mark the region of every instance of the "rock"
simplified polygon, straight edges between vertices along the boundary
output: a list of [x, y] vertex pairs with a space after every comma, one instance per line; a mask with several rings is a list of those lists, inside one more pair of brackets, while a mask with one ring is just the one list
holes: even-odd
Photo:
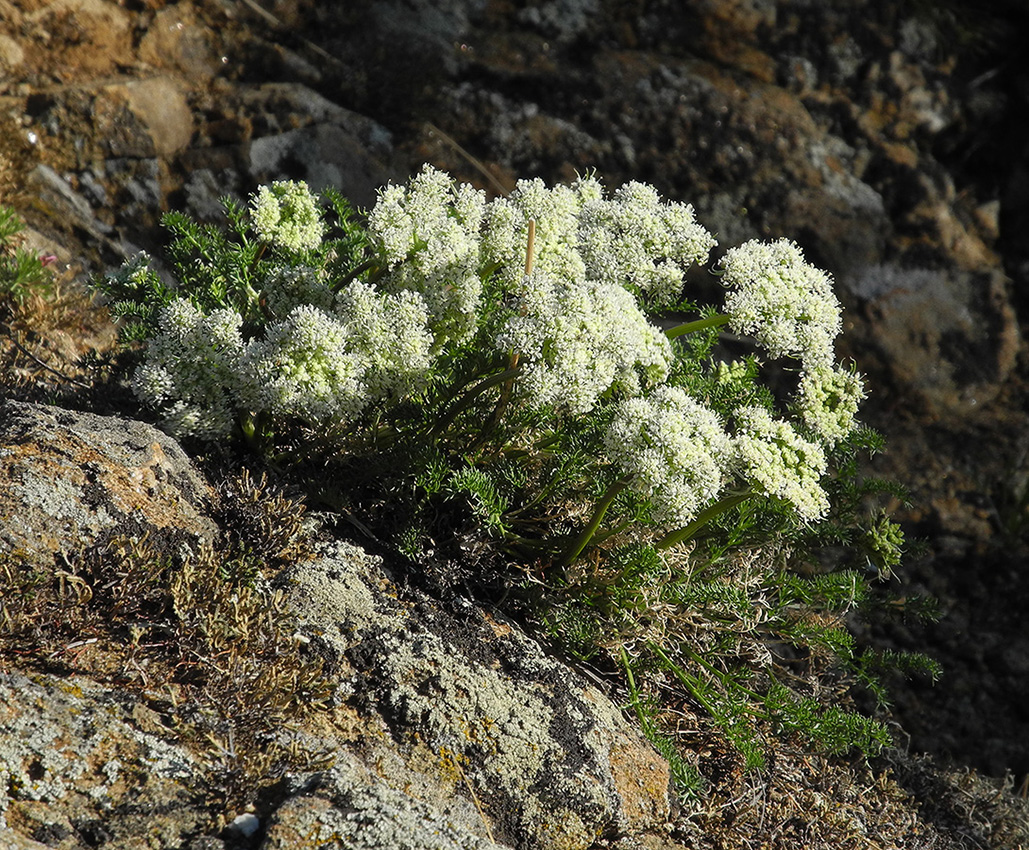
[[610, 831], [632, 834], [661, 829], [671, 813], [668, 766], [602, 693], [544, 652], [511, 623], [485, 615], [470, 606], [459, 620], [426, 597], [398, 603], [382, 563], [347, 544], [332, 544], [315, 561], [291, 567], [283, 577], [306, 633], [324, 640], [350, 672], [340, 674], [342, 687], [356, 696], [360, 705], [382, 717], [394, 738], [409, 751], [417, 741], [453, 764], [495, 825], [493, 832], [511, 842], [541, 848], [587, 848], [597, 834]]
[[36, 61], [41, 57], [57, 73], [73, 70], [90, 74], [105, 74], [114, 72], [125, 58], [132, 55], [132, 17], [116, 3], [105, 0], [56, 0], [25, 13], [22, 25], [32, 46], [30, 57]]
[[483, 835], [484, 828], [481, 819], [476, 826], [474, 808], [457, 818], [445, 809], [454, 789], [449, 789], [434, 799], [417, 799], [385, 782], [343, 753], [331, 770], [307, 779], [293, 790], [286, 801], [275, 810], [260, 850], [313, 850], [327, 846], [323, 843], [330, 835], [336, 846], [353, 850], [464, 850], [499, 850], [510, 845], [499, 845]]
[[198, 832], [209, 817], [204, 804], [207, 793], [204, 764], [166, 734], [155, 734], [139, 728], [137, 702], [85, 678], [0, 673], [0, 814], [0, 846], [78, 850], [99, 846], [116, 850], [181, 846], [186, 838]]
[[[1005, 276], [999, 271], [977, 273], [960, 270], [902, 269], [890, 264], [868, 267], [841, 277], [841, 284], [857, 297], [868, 322], [854, 330], [881, 357], [877, 372], [888, 375], [893, 392], [904, 394], [908, 404], [917, 399], [931, 416], [964, 416], [979, 411], [994, 399], [1015, 368], [1022, 343], [1016, 315], [1011, 305]], [[857, 339], [849, 339], [848, 346], [860, 345]], [[890, 405], [891, 399], [884, 396], [879, 402]], [[877, 394], [889, 392], [883, 386]]]
[[10, 70], [16, 69], [24, 60], [25, 55], [23, 50], [16, 40], [6, 35], [0, 34], [0, 67]]
[[212, 33], [199, 19], [191, 2], [180, 2], [156, 11], [139, 45], [139, 59], [157, 68], [170, 69], [199, 82], [211, 79], [218, 71], [221, 63], [217, 54]]
[[211, 496], [211, 489], [176, 442], [152, 426], [138, 422], [7, 400], [0, 404], [0, 478], [8, 483], [0, 494], [0, 549], [32, 561], [53, 563], [54, 556], [79, 550], [113, 534], [140, 535], [148, 532], [167, 544], [214, 540], [218, 529], [205, 513], [205, 504]]
[[[280, 802], [234, 822], [228, 834], [240, 835], [258, 819], [267, 825], [261, 848], [279, 850], [323, 847], [309, 836], [342, 835], [343, 846], [371, 850], [524, 846], [550, 850], [592, 847], [598, 834], [662, 834], [674, 808], [667, 764], [603, 693], [544, 651], [512, 623], [467, 605], [458, 616], [423, 594], [394, 585], [383, 561], [348, 543], [327, 539], [315, 560], [294, 563], [274, 580], [296, 612], [298, 632], [334, 665], [338, 710], [276, 733], [312, 752], [334, 753], [331, 770], [293, 774]], [[0, 789], [7, 788], [6, 828], [61, 850], [83, 850], [90, 843], [79, 824], [95, 824], [112, 848], [129, 847], [148, 828], [155, 847], [178, 847], [206, 830], [205, 756], [171, 734], [175, 724], [148, 708], [141, 696], [87, 679], [11, 673], [0, 683]], [[213, 490], [172, 439], [143, 423], [8, 401], [0, 405], [0, 474], [11, 486], [0, 497], [0, 537], [7, 552], [26, 561], [48, 563], [114, 534], [146, 534], [168, 546], [220, 538], [207, 513]], [[150, 817], [157, 806], [168, 814]]]
[[232, 837], [237, 838], [248, 839], [257, 833], [261, 826], [260, 819], [252, 813], [244, 813], [234, 818], [230, 824], [226, 827], [226, 833]]
[[364, 206], [373, 205], [377, 189], [397, 176], [388, 164], [393, 154], [391, 135], [386, 128], [371, 120], [339, 106], [311, 89], [299, 84], [267, 84], [245, 91], [240, 109], [256, 129], [248, 149], [249, 170], [254, 181], [265, 183], [278, 179], [304, 179], [316, 192], [335, 187], [355, 203]]
[[156, 156], [166, 158], [174, 156], [189, 145], [193, 132], [193, 117], [182, 87], [168, 76], [157, 76], [152, 78], [105, 86], [94, 100], [93, 111], [98, 131], [105, 140], [109, 156], [143, 158]]

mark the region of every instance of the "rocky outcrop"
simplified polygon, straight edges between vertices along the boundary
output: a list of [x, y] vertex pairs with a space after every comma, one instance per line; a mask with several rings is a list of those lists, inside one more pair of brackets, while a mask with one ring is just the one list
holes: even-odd
[[[263, 850], [340, 847], [374, 850], [507, 847], [588, 848], [599, 835], [620, 836], [627, 848], [663, 834], [674, 807], [668, 766], [604, 693], [545, 652], [513, 623], [470, 606], [451, 612], [424, 595], [397, 587], [382, 559], [331, 537], [320, 544], [315, 558], [294, 563], [273, 579], [296, 617], [296, 635], [328, 661], [334, 710], [315, 714], [307, 726], [274, 730], [306, 753], [330, 754], [326, 769], [292, 772], [264, 799], [253, 798]], [[205, 747], [183, 732], [167, 694], [128, 685], [48, 672], [27, 653], [26, 664], [0, 675], [0, 809], [5, 819], [0, 846], [53, 848], [216, 847], [198, 840], [231, 837], [216, 825], [241, 813], [216, 811], [218, 762], [246, 755]], [[7, 401], [1, 409], [0, 450], [11, 486], [0, 522], [1, 553], [17, 569], [58, 570], [103, 539], [144, 534], [196, 545], [219, 537], [210, 515], [213, 490], [175, 442], [142, 423]], [[59, 655], [71, 664], [94, 640], [70, 642]], [[219, 733], [232, 741], [230, 716]], [[144, 650], [125, 651], [136, 662]], [[92, 589], [79, 598], [87, 605]]]
[[624, 720], [609, 699], [563, 664], [548, 657], [512, 623], [479, 612], [469, 602], [458, 617], [426, 599], [397, 600], [382, 590], [391, 587], [381, 563], [350, 545], [334, 543], [317, 560], [288, 569], [283, 577], [305, 630], [320, 637], [342, 662], [340, 685], [361, 707], [383, 718], [393, 739], [402, 745], [426, 748], [451, 765], [494, 822], [494, 834], [535, 847], [589, 847], [597, 835], [607, 833], [631, 835], [660, 830], [672, 811], [668, 765]]
[[165, 548], [174, 548], [176, 540], [185, 544], [212, 543], [218, 530], [208, 515], [211, 490], [177, 443], [162, 432], [144, 423], [6, 400], [0, 403], [0, 479], [6, 483], [0, 495], [0, 550], [13, 553], [28, 562], [46, 563], [114, 536], [148, 535], [163, 539]]

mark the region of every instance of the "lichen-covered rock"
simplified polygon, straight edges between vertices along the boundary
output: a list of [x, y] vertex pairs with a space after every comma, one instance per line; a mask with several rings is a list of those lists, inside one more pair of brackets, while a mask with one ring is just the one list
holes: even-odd
[[399, 598], [379, 560], [345, 543], [326, 548], [317, 560], [292, 567], [284, 577], [306, 633], [323, 640], [345, 666], [341, 685], [364, 711], [380, 715], [401, 747], [411, 751], [420, 743], [454, 766], [489, 818], [498, 839], [536, 848], [587, 848], [602, 834], [637, 835], [664, 827], [671, 809], [668, 766], [606, 697], [567, 666], [547, 656], [537, 644], [509, 622], [486, 615], [469, 605], [459, 618], [431, 600], [413, 595]]
[[395, 787], [388, 781], [376, 776], [344, 751], [332, 769], [312, 777], [307, 777], [291, 791], [289, 797], [272, 814], [261, 850], [402, 850], [500, 850], [504, 847], [486, 837], [483, 821], [473, 822], [474, 811], [454, 811], [444, 794], [429, 800], [421, 800]]
[[198, 834], [209, 820], [206, 780], [207, 766], [172, 739], [172, 732], [162, 726], [159, 716], [134, 699], [83, 678], [11, 673], [0, 675], [0, 847], [81, 850], [102, 845], [107, 850], [180, 847], [188, 837]]
[[[668, 766], [603, 693], [546, 653], [516, 626], [468, 605], [456, 614], [426, 596], [395, 586], [383, 561], [346, 542], [323, 542], [316, 559], [292, 564], [276, 579], [298, 616], [298, 635], [308, 638], [335, 669], [336, 709], [274, 733], [312, 753], [331, 753], [331, 766], [318, 772], [300, 770], [281, 786], [278, 798], [260, 809], [262, 850], [333, 848], [352, 850], [486, 850], [514, 846], [556, 850], [591, 847], [600, 835], [620, 837], [624, 848], [634, 848], [646, 834], [662, 835], [673, 810]], [[0, 677], [0, 822], [0, 846], [82, 850], [90, 846], [173, 848], [230, 840], [231, 828], [215, 836], [211, 760], [221, 758], [193, 736], [178, 738], [171, 704], [156, 713], [137, 690], [118, 691], [93, 679], [13, 672]], [[171, 545], [220, 539], [218, 529], [205, 512], [212, 489], [175, 441], [144, 423], [9, 401], [0, 404], [0, 470], [10, 485], [0, 496], [0, 539], [9, 555], [45, 563], [119, 534], [148, 534]]]
[[31, 561], [53, 563], [55, 556], [85, 548], [106, 536], [151, 534], [169, 544], [214, 540], [218, 529], [204, 511], [212, 490], [177, 443], [165, 434], [146, 423], [6, 400], [0, 403], [0, 501], [0, 550]]

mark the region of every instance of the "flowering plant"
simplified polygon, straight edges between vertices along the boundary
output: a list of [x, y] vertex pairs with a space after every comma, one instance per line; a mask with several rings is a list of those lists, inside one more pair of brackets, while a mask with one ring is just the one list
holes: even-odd
[[[633, 182], [608, 195], [594, 176], [549, 189], [541, 180], [522, 180], [509, 196], [495, 199], [428, 166], [407, 184], [386, 186], [368, 214], [360, 216], [336, 193], [320, 201], [300, 182], [260, 188], [247, 207], [227, 200], [225, 230], [169, 214], [174, 281], [167, 284], [146, 255], [137, 256], [101, 284], [128, 337], [146, 340], [143, 360], [132, 378], [136, 394], [177, 435], [209, 442], [240, 436], [272, 463], [346, 468], [348, 489], [325, 485], [313, 496], [362, 514], [414, 560], [429, 561], [443, 531], [488, 538], [495, 550], [539, 565], [535, 580], [579, 595], [552, 611], [581, 614], [600, 586], [576, 573], [585, 563], [619, 565], [608, 590], [693, 549], [695, 561], [716, 565], [730, 547], [757, 542], [781, 552], [839, 528], [833, 501], [859, 500], [833, 473], [873, 440], [854, 418], [865, 391], [861, 376], [837, 363], [833, 349], [843, 322], [829, 275], [808, 264], [794, 243], [752, 241], [727, 251], [718, 269], [726, 294], [721, 310], [699, 308], [683, 295], [687, 272], [706, 262], [717, 241], [697, 221], [690, 205], [662, 200], [652, 187]], [[722, 706], [758, 698], [713, 668], [722, 704], [690, 673], [679, 680], [731, 730], [738, 725]], [[816, 639], [784, 614], [798, 599], [783, 589], [763, 622], [802, 642]], [[761, 353], [794, 367], [800, 379], [776, 397], [762, 379]], [[720, 327], [752, 340], [752, 353], [739, 361], [714, 354]], [[879, 747], [885, 734], [879, 727], [850, 723], [837, 746]], [[637, 634], [649, 657], [680, 673], [694, 650], [671, 651]], [[801, 704], [769, 685], [764, 709], [768, 718], [799, 717]], [[860, 539], [894, 542], [876, 563], [895, 563], [897, 535], [884, 532]], [[857, 665], [856, 656], [837, 641], [837, 654]], [[690, 594], [707, 581], [693, 568]], [[687, 321], [656, 322], [662, 312]], [[822, 597], [837, 599], [823, 581]]]

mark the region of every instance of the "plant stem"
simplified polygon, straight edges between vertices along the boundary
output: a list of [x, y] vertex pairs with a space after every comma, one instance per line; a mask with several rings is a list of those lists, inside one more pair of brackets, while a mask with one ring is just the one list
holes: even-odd
[[357, 279], [359, 275], [366, 271], [376, 269], [378, 262], [376, 258], [372, 258], [358, 265], [336, 283], [332, 287], [333, 292], [338, 293], [347, 285]]
[[714, 719], [720, 716], [717, 708], [694, 683], [693, 678], [671, 660], [658, 644], [648, 640], [647, 646], [661, 661], [682, 683], [690, 693]]
[[721, 326], [729, 322], [730, 316], [723, 314], [717, 314], [707, 318], [684, 323], [669, 329], [665, 331], [665, 335], [670, 339], [674, 339], [680, 336], [699, 331]]
[[696, 519], [684, 527], [667, 534], [654, 544], [657, 550], [667, 549], [685, 540], [691, 539], [700, 529], [716, 517], [740, 504], [750, 498], [754, 494], [748, 491], [741, 494], [735, 494], [724, 498], [707, 508], [698, 515]]
[[560, 563], [565, 566], [572, 563], [595, 536], [605, 513], [617, 496], [629, 483], [627, 479], [620, 479], [612, 484], [599, 502], [590, 520], [580, 533], [575, 537], [563, 556]]
[[486, 378], [468, 390], [464, 395], [436, 425], [433, 430], [434, 435], [439, 435], [449, 427], [464, 410], [471, 406], [476, 397], [492, 387], [502, 384], [515, 377], [521, 371], [520, 367], [516, 366]]

